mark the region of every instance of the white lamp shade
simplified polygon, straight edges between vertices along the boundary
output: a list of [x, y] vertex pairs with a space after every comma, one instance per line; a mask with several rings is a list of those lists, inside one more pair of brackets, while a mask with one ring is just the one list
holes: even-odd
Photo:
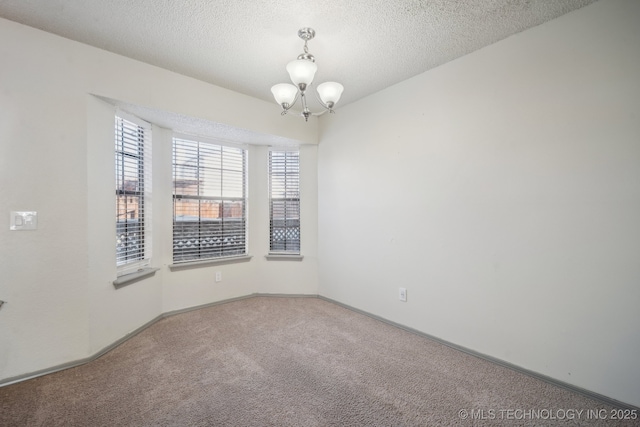
[[315, 74], [317, 70], [317, 65], [309, 60], [300, 59], [289, 62], [286, 67], [292, 82], [296, 85], [302, 84], [310, 85], [313, 81]]
[[271, 90], [277, 103], [281, 105], [284, 104], [292, 105], [295, 99], [298, 89], [294, 85], [286, 83], [280, 83], [282, 84], [277, 84], [272, 87]]
[[320, 84], [317, 88], [317, 90], [321, 100], [325, 104], [331, 103], [336, 104], [339, 100], [344, 89], [344, 88], [340, 83], [334, 82], [327, 82]]

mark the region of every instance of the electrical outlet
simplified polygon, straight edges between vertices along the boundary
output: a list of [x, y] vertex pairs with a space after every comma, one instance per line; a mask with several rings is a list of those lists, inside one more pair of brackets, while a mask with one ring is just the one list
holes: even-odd
[[217, 282], [221, 282], [222, 280], [222, 272], [218, 271], [215, 274], [215, 281]]
[[10, 211], [10, 230], [14, 231], [29, 230], [37, 230], [37, 212], [33, 211]]
[[399, 288], [399, 298], [401, 301], [406, 302], [407, 300], [407, 292], [406, 288]]

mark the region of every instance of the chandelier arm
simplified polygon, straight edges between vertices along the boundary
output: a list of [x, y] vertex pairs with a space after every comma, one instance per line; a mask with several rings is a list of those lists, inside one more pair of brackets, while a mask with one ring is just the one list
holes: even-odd
[[288, 108], [283, 105], [282, 106], [283, 110], [281, 113], [281, 115], [285, 115], [295, 104], [300, 96], [300, 91], [298, 90], [295, 95], [294, 100], [290, 103], [292, 104], [288, 104]]
[[[300, 115], [306, 119], [310, 116], [320, 116], [328, 112], [334, 112], [327, 105], [323, 103], [318, 94], [317, 91], [314, 90], [315, 97], [324, 109], [323, 111], [319, 112], [312, 112], [310, 111], [306, 102], [306, 94], [309, 90], [306, 90], [302, 97], [303, 110]], [[312, 86], [309, 84], [308, 88]]]
[[319, 114], [323, 114], [328, 111], [333, 113], [332, 107], [329, 106], [323, 102], [318, 93], [317, 91], [318, 90], [314, 91], [315, 97], [320, 104], [325, 108], [325, 109], [326, 110]]
[[[313, 112], [309, 111], [308, 114], [310, 116], [319, 116], [323, 115], [329, 111], [330, 110], [322, 110], [324, 111], [317, 112]], [[305, 117], [304, 113], [301, 111], [298, 115], [302, 117]]]

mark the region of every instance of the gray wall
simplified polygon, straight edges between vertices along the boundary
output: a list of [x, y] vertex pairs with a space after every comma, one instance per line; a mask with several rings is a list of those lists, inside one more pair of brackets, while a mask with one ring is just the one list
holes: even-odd
[[[601, 1], [500, 42], [351, 104], [321, 123], [319, 154], [319, 284], [320, 294], [465, 347], [624, 402], [640, 405], [640, 80], [640, 1]], [[408, 302], [398, 301], [398, 287], [408, 288]]]

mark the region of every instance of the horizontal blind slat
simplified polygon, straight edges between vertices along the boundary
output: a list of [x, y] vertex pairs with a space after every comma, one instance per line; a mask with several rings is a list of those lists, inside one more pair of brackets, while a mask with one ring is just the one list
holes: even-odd
[[151, 231], [150, 227], [151, 207], [149, 202], [151, 189], [151, 134], [147, 124], [137, 123], [116, 115], [115, 127], [116, 159], [115, 171], [116, 175], [116, 258], [119, 275], [132, 271], [144, 264], [148, 264], [151, 253]]
[[246, 150], [218, 145], [212, 143], [174, 138], [173, 164], [174, 194], [174, 227], [173, 236], [174, 262], [189, 261], [246, 254]]
[[300, 177], [299, 156], [299, 151], [285, 150], [271, 150], [269, 157], [269, 198], [270, 220], [270, 251], [277, 252], [300, 253], [300, 192], [299, 181]]

